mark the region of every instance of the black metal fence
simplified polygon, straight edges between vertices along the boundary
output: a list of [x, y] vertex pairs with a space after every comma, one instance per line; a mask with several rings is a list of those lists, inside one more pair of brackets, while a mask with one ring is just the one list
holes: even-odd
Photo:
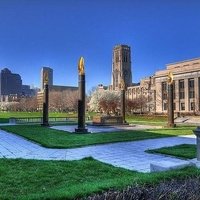
[[[9, 123], [16, 124], [28, 124], [26, 123], [41, 124], [42, 122], [42, 117], [24, 117], [20, 118], [11, 118], [9, 119]], [[49, 117], [49, 123], [63, 123], [61, 122], [65, 123], [70, 122], [68, 123], [72, 122], [76, 123], [78, 120], [78, 118], [76, 117]]]

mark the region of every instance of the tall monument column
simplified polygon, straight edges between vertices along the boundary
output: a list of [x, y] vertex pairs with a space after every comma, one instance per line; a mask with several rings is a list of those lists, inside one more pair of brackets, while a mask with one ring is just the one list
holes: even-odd
[[78, 67], [79, 77], [79, 91], [78, 108], [78, 126], [75, 130], [75, 132], [80, 133], [87, 133], [88, 131], [85, 127], [85, 74], [84, 63], [84, 59], [82, 56], [79, 61]]
[[44, 75], [44, 86], [43, 101], [43, 113], [42, 124], [40, 125], [45, 126], [49, 126], [48, 114], [49, 102], [49, 94], [48, 79], [48, 75], [46, 72]]
[[173, 95], [173, 75], [170, 71], [169, 73], [168, 78], [168, 127], [173, 127], [175, 126], [174, 121], [174, 113], [173, 98], [174, 100]]

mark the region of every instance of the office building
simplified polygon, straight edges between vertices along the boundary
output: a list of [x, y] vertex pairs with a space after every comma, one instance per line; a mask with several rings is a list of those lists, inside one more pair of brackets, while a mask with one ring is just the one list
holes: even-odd
[[20, 75], [19, 74], [15, 74], [11, 72], [8, 68], [4, 68], [0, 73], [0, 96], [5, 95], [21, 95], [22, 91], [22, 80]]

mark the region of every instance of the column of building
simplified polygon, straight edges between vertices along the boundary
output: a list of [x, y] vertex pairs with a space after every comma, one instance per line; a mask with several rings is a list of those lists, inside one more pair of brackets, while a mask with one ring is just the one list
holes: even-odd
[[189, 93], [188, 82], [188, 78], [185, 78], [184, 81], [184, 87], [185, 91], [184, 89], [185, 97], [185, 102], [184, 100], [185, 104], [185, 112], [189, 112]]
[[196, 77], [194, 79], [194, 84], [195, 88], [194, 86], [195, 99], [195, 103], [194, 101], [195, 105], [195, 109], [194, 107], [195, 111], [199, 111], [200, 107], [199, 109], [199, 79], [200, 78]]

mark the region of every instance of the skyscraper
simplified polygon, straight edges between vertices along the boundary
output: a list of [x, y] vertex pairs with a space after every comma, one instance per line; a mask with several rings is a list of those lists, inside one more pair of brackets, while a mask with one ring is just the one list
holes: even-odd
[[129, 46], [125, 45], [118, 45], [113, 48], [112, 64], [112, 88], [113, 90], [117, 90], [121, 88], [120, 87], [121, 79], [123, 79], [127, 87], [132, 85], [132, 81], [131, 62], [131, 50]]
[[44, 88], [44, 74], [47, 73], [48, 77], [48, 85], [51, 86], [53, 85], [53, 69], [52, 69], [48, 67], [42, 67], [41, 72], [41, 90], [45, 89]]
[[11, 72], [8, 68], [3, 68], [5, 69], [1, 70], [0, 77], [0, 95], [21, 95], [22, 91], [22, 83], [21, 76], [19, 74], [15, 74]]

